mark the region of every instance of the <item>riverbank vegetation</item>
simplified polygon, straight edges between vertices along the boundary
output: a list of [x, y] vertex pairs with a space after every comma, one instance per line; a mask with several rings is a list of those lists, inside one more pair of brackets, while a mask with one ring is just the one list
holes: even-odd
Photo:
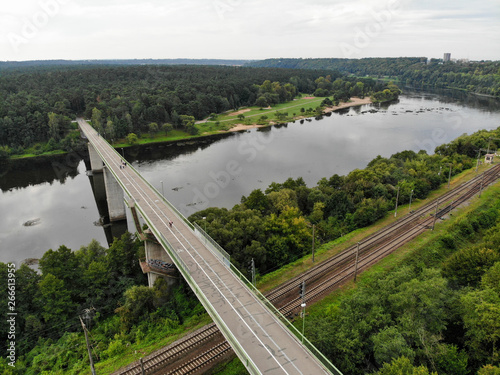
[[375, 92], [371, 97], [372, 102], [375, 103], [379, 103], [392, 101], [398, 99], [398, 98], [401, 93], [401, 91], [398, 86], [396, 86], [392, 81], [387, 84], [387, 88], [382, 91]]
[[[347, 101], [352, 95], [363, 96], [384, 89], [384, 85], [368, 78], [345, 77], [337, 71], [213, 66], [95, 66], [48, 66], [37, 68], [3, 69], [0, 76], [0, 160], [4, 160], [14, 155], [23, 156], [52, 153], [58, 150], [72, 151], [81, 146], [76, 125], [70, 121], [80, 115], [92, 120], [93, 125], [110, 141], [126, 140], [127, 136], [132, 133], [140, 140], [143, 136], [153, 138], [160, 136], [168, 139], [174, 130], [186, 137], [228, 129], [227, 124], [215, 118], [221, 113], [238, 111], [242, 107], [255, 105], [259, 108], [289, 103], [301, 93], [313, 93], [321, 97], [332, 96], [332, 101]], [[210, 123], [199, 124], [195, 122], [210, 117]], [[314, 111], [320, 106], [315, 104]]]
[[[182, 280], [174, 287], [168, 287], [163, 279], [159, 280], [152, 289], [148, 288], [146, 277], [139, 266], [138, 259], [144, 256], [141, 242], [127, 232], [107, 249], [94, 241], [74, 252], [64, 246], [56, 250], [48, 250], [39, 261], [39, 273], [24, 264], [16, 268], [16, 360], [15, 367], [9, 366], [5, 355], [0, 360], [0, 373], [5, 374], [83, 374], [89, 372], [88, 355], [80, 320], [80, 316], [90, 332], [90, 340], [97, 373], [109, 373], [142, 356], [146, 347], [149, 352], [173, 341], [186, 330], [210, 322], [201, 305]], [[7, 294], [2, 292], [0, 311], [7, 317]], [[6, 281], [8, 268], [6, 264], [0, 263], [0, 275]], [[7, 332], [8, 324], [5, 318], [0, 324], [0, 332]], [[7, 342], [3, 339], [0, 344], [2, 352], [7, 353]]]
[[[470, 205], [459, 208], [433, 231], [426, 232], [359, 275], [357, 283], [351, 282], [319, 302], [308, 306], [305, 322], [305, 336], [345, 374], [363, 374], [396, 375], [400, 374], [479, 375], [499, 374], [500, 370], [498, 351], [499, 336], [500, 282], [500, 186], [496, 184], [483, 193], [481, 199], [475, 199]], [[228, 366], [221, 368], [219, 374], [247, 374], [239, 359], [235, 359]], [[295, 325], [302, 330], [303, 319], [297, 318]]]
[[500, 61], [456, 61], [444, 62], [440, 59], [428, 59], [424, 57], [400, 57], [398, 58], [369, 58], [353, 59], [331, 58], [302, 59], [298, 58], [278, 59], [270, 59], [248, 63], [247, 66], [264, 67], [274, 67], [304, 69], [333, 69], [345, 73], [363, 77], [370, 76], [381, 78], [394, 78], [400, 86], [409, 86], [419, 88], [455, 88], [478, 94], [489, 95], [500, 99]]
[[[174, 340], [185, 331], [209, 321], [202, 307], [184, 282], [171, 289], [161, 280], [150, 290], [137, 262], [144, 254], [140, 241], [126, 233], [106, 250], [95, 241], [75, 252], [65, 247], [46, 252], [39, 262], [39, 273], [22, 264], [16, 272], [17, 362], [13, 370], [4, 358], [0, 359], [0, 369], [6, 374], [77, 374], [88, 372], [87, 352], [79, 318], [84, 319], [91, 332], [91, 341], [98, 371], [108, 373]], [[410, 361], [409, 366], [427, 366], [432, 370], [450, 366], [458, 371], [477, 368], [484, 364], [499, 365], [496, 350], [498, 337], [481, 328], [482, 322], [494, 322], [498, 305], [495, 295], [481, 289], [483, 276], [499, 260], [497, 243], [486, 242], [471, 250], [460, 250], [476, 230], [495, 241], [497, 229], [487, 230], [497, 224], [500, 208], [497, 195], [490, 205], [498, 211], [493, 212], [487, 205], [468, 221], [464, 219], [437, 243], [447, 251], [439, 256], [431, 246], [427, 252], [435, 264], [421, 255], [407, 264], [405, 270], [382, 285], [399, 286], [380, 292], [381, 284], [375, 284], [353, 302], [354, 306], [337, 309], [335, 304], [311, 319], [306, 330], [316, 345], [347, 373], [352, 368], [375, 371], [389, 361]], [[411, 195], [415, 204], [448, 179], [445, 169], [451, 164], [452, 175], [475, 165], [475, 160], [466, 154], [471, 147], [496, 149], [495, 138], [500, 138], [500, 128], [493, 131], [481, 131], [438, 148], [435, 155], [430, 156], [423, 152], [404, 151], [387, 158], [377, 157], [363, 170], [355, 170], [346, 176], [334, 176], [320, 180], [316, 187], [308, 188], [301, 179], [272, 183], [265, 191], [255, 190], [232, 209], [210, 208], [190, 216], [231, 254], [231, 259], [244, 273], [248, 273], [251, 258], [255, 260], [258, 277], [299, 259], [310, 251], [313, 224], [315, 225], [317, 246], [328, 241], [346, 239], [349, 232], [370, 225], [392, 210], [396, 203], [407, 204]], [[423, 303], [416, 301], [406, 313], [402, 300], [411, 298], [413, 290], [430, 292]], [[332, 320], [339, 320], [336, 324], [339, 346], [329, 341]], [[5, 293], [0, 300], [0, 312], [6, 316], [7, 298]], [[443, 276], [436, 271], [422, 271], [443, 262]], [[352, 321], [342, 320], [340, 311], [351, 311]], [[0, 263], [0, 274], [6, 279], [8, 266]], [[388, 306], [389, 310], [374, 317], [371, 312]], [[0, 323], [0, 331], [7, 332], [7, 320]], [[491, 271], [489, 284], [495, 283], [496, 271]], [[369, 295], [381, 295], [380, 304]], [[468, 306], [470, 313], [466, 313], [458, 306]], [[1, 341], [2, 350], [7, 351], [7, 342]], [[432, 319], [419, 317], [416, 313], [429, 315]], [[412, 326], [409, 317], [417, 316]], [[391, 290], [398, 295], [392, 301]], [[487, 330], [498, 329], [493, 323]], [[462, 288], [458, 295], [452, 288]], [[446, 290], [438, 293], [438, 287]]]
[[[321, 179], [315, 187], [307, 187], [302, 178], [273, 183], [264, 191], [257, 189], [241, 199], [241, 203], [229, 210], [224, 208], [209, 208], [191, 215], [189, 220], [197, 222], [230, 254], [233, 262], [244, 272], [248, 272], [248, 266], [253, 258], [258, 274], [263, 275], [298, 259], [309, 252], [312, 239], [312, 226], [315, 225], [315, 239], [319, 244], [331, 241], [357, 229], [368, 226], [386, 215], [398, 205], [408, 204], [411, 198], [414, 202], [426, 197], [448, 179], [450, 171], [452, 176], [476, 165], [476, 161], [470, 153], [470, 149], [486, 148], [490, 138], [500, 138], [500, 128], [491, 132], [481, 131], [469, 136], [463, 136], [447, 145], [439, 146], [433, 156], [424, 152], [403, 151], [386, 158], [379, 156], [371, 161], [364, 170], [357, 169], [344, 176], [337, 175]], [[490, 143], [490, 149], [496, 149], [496, 144]]]
[[307, 336], [345, 374], [400, 374], [403, 367], [409, 370], [404, 373], [460, 375], [464, 374], [495, 374], [500, 372], [498, 346], [500, 342], [500, 218], [500, 187], [494, 186], [470, 207], [462, 208], [461, 213], [441, 225], [435, 233], [427, 232], [418, 244], [412, 243], [374, 268], [365, 272], [356, 286], [334, 296], [312, 308], [305, 321]]

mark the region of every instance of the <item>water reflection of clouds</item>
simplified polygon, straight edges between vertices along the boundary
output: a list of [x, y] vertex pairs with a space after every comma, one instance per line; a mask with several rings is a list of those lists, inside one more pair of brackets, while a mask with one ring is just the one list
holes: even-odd
[[[86, 170], [82, 162], [78, 169], [81, 173], [62, 182], [44, 183], [0, 194], [0, 202], [4, 213], [0, 218], [0, 230], [1, 248], [0, 261], [8, 261], [9, 257], [13, 260], [19, 261], [31, 257], [40, 257], [48, 248], [56, 249], [63, 244], [75, 250], [89, 242], [94, 237], [106, 246], [106, 239], [102, 228], [94, 226], [93, 222], [98, 220], [99, 216], [88, 177], [82, 171]], [[32, 226], [22, 226], [26, 221], [40, 218], [40, 223]]]
[[[336, 113], [319, 121], [293, 123], [277, 128], [255, 129], [216, 140], [207, 141], [200, 146], [194, 144], [181, 147], [168, 147], [153, 149], [150, 156], [141, 150], [135, 163], [146, 179], [160, 191], [162, 180], [166, 197], [179, 209], [199, 210], [202, 205], [188, 206], [193, 200], [193, 189], [202, 189], [209, 183], [214, 182], [212, 175], [225, 170], [228, 162], [233, 159], [241, 168], [241, 173], [232, 176], [227, 186], [220, 189], [218, 196], [209, 199], [209, 206], [230, 207], [240, 202], [241, 196], [247, 195], [255, 188], [266, 189], [271, 182], [282, 182], [290, 177], [303, 177], [308, 186], [314, 186], [323, 177], [329, 177], [334, 174], [344, 175], [356, 168], [362, 168], [379, 154], [385, 157], [406, 149], [419, 150], [416, 140], [422, 143], [431, 137], [437, 127], [443, 130], [447, 142], [466, 132], [470, 133], [481, 128], [496, 128], [498, 124], [498, 111], [490, 109], [462, 106], [463, 102], [457, 100], [444, 104], [439, 97], [418, 94], [418, 97], [402, 96], [398, 103], [385, 106], [378, 113], [368, 113], [367, 110], [375, 107], [366, 106], [356, 110], [350, 109], [343, 115]], [[5, 260], [4, 253], [13, 254], [17, 252], [16, 259], [22, 259], [65, 244], [74, 250], [89, 242], [93, 237], [106, 244], [104, 231], [93, 224], [99, 217], [88, 178], [83, 172], [85, 168], [82, 162], [78, 167], [79, 174], [65, 182], [43, 183], [0, 193], [0, 205], [5, 213], [0, 218], [0, 238], [1, 260]], [[254, 158], [250, 152], [242, 153], [240, 147], [243, 142], [247, 142], [245, 150], [249, 149], [251, 139], [260, 139], [263, 147], [256, 152]], [[31, 176], [29, 181], [42, 181], [32, 177], [46, 174], [35, 170], [19, 172]], [[31, 227], [23, 227], [21, 223], [40, 217], [41, 224]], [[456, 127], [456, 116], [465, 120]], [[424, 112], [416, 113], [422, 109], [430, 109]], [[439, 110], [442, 106], [450, 110]]]

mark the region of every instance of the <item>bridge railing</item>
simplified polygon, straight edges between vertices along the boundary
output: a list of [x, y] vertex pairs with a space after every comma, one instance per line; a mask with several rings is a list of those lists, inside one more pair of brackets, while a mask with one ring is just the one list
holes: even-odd
[[282, 323], [292, 331], [317, 360], [321, 362], [328, 370], [337, 375], [343, 375], [319, 350], [293, 325], [291, 321], [286, 318], [252, 283], [231, 263], [231, 269], [247, 287], [251, 289], [257, 297]]
[[163, 235], [147, 217], [141, 209], [139, 204], [137, 207], [150, 228], [159, 242], [163, 245], [165, 249], [168, 249], [172, 259], [183, 276], [195, 293], [213, 320], [216, 321], [218, 327], [231, 344], [231, 346], [247, 369], [252, 374], [260, 374], [258, 368], [244, 349], [239, 343], [225, 323], [219, 316], [216, 310], [205, 296], [191, 276], [191, 272], [188, 266], [178, 254], [176, 249], [174, 249]]
[[[139, 204], [135, 205], [141, 212], [142, 216], [156, 237], [169, 252], [174, 262], [211, 316], [218, 324], [218, 326], [231, 343], [231, 345], [240, 358], [246, 358], [246, 368], [252, 373], [258, 374], [259, 372], [257, 367], [251, 360], [224, 322], [218, 315], [215, 309], [201, 291], [196, 283], [192, 278], [188, 267], [178, 254], [176, 249], [173, 249], [169, 243], [161, 233], [147, 217], [141, 208]], [[217, 244], [219, 255], [216, 255], [223, 261], [246, 286], [250, 288], [257, 297], [286, 327], [288, 327], [317, 360], [321, 362], [328, 370], [337, 375], [343, 375], [300, 331], [283, 315], [265, 297], [229, 260], [229, 255]], [[135, 171], [140, 178], [174, 211], [179, 218], [186, 222], [189, 227], [194, 230], [196, 227], [181, 213], [152, 185], [130, 164], [126, 163], [130, 168]], [[200, 233], [204, 233], [207, 239], [211, 238], [198, 226]], [[110, 146], [122, 160], [126, 161], [114, 148]], [[223, 254], [227, 254], [227, 259]]]
[[208, 244], [212, 245], [215, 249], [214, 253], [230, 268], [247, 287], [251, 289], [254, 294], [259, 298], [269, 310], [283, 322], [285, 326], [289, 328], [319, 361], [330, 371], [334, 374], [342, 375], [342, 373], [296, 328], [284, 315], [280, 313], [272, 303], [244, 276], [235, 265], [230, 262], [230, 255], [214, 240], [196, 223], [193, 223], [195, 229], [195, 233], [198, 232], [207, 240], [206, 245]]
[[[131, 164], [127, 162], [127, 164], [132, 170], [136, 172], [139, 177], [160, 197], [179, 218], [180, 219], [184, 221], [190, 228], [194, 230], [194, 227], [192, 223], [173, 205], [158, 191], [156, 187], [155, 187], [136, 170]], [[124, 161], [126, 161], [121, 155], [120, 156]]]
[[204, 243], [206, 247], [210, 250], [229, 268], [231, 267], [230, 256], [222, 247], [203, 230], [197, 223], [193, 223], [195, 230], [195, 234], [200, 238], [204, 239]]

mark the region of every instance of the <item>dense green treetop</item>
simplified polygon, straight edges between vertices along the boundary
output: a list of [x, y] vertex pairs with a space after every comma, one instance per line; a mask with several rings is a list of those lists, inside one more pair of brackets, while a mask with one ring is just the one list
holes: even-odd
[[398, 58], [373, 58], [351, 59], [338, 58], [284, 59], [269, 59], [248, 63], [246, 66], [291, 68], [302, 69], [334, 69], [344, 73], [352, 74], [357, 76], [390, 77], [397, 78], [402, 84], [417, 87], [460, 88], [475, 93], [485, 94], [500, 98], [500, 61], [482, 61], [474, 62], [464, 61], [443, 63], [440, 59], [428, 59], [424, 57], [400, 57]]
[[77, 147], [75, 135], [70, 131], [77, 127], [69, 121], [79, 115], [91, 119], [94, 126], [110, 140], [122, 138], [131, 133], [138, 135], [151, 132], [150, 124], [156, 123], [160, 129], [166, 124], [171, 124], [173, 128], [181, 128], [189, 134], [196, 134], [193, 123], [184, 121], [186, 115], [198, 120], [232, 109], [256, 104], [266, 106], [291, 100], [299, 93], [312, 93], [323, 85], [317, 78], [330, 82], [331, 89], [322, 88], [318, 94], [327, 95], [335, 94], [338, 99], [345, 100], [354, 95], [364, 95], [384, 88], [371, 79], [344, 78], [338, 71], [320, 70], [210, 66], [163, 66], [147, 65], [143, 66], [52, 66], [35, 69], [0, 69], [0, 156], [18, 153], [38, 142], [45, 144], [39, 152], [50, 151], [57, 148], [69, 151]]
[[[429, 155], [425, 152], [403, 151], [386, 158], [379, 156], [369, 162], [366, 168], [353, 170], [346, 176], [335, 175], [328, 178], [323, 178], [313, 187], [308, 187], [302, 178], [288, 179], [282, 183], [274, 182], [264, 191], [257, 189], [241, 199], [241, 203], [229, 210], [224, 208], [209, 208], [191, 215], [190, 219], [207, 228], [207, 232], [224, 248], [230, 253], [233, 261], [245, 273], [253, 257], [258, 271], [263, 274], [301, 257], [309, 251], [312, 235], [312, 224], [316, 225], [316, 241], [325, 242], [335, 239], [355, 229], [367, 226], [383, 217], [398, 204], [408, 204], [410, 200], [422, 199], [448, 179], [448, 174], [442, 172], [451, 162], [453, 175], [474, 166], [477, 161], [469, 156], [469, 147], [455, 147], [456, 140], [437, 148], [435, 155]], [[464, 135], [459, 138], [462, 145], [474, 144], [476, 148], [484, 148], [490, 141], [490, 147], [496, 148], [496, 144], [488, 138], [500, 138], [500, 128], [492, 131], [480, 131], [468, 136]], [[493, 256], [482, 262], [488, 265], [497, 258]], [[453, 270], [463, 266], [459, 263], [450, 265]], [[487, 253], [477, 252], [478, 258]], [[477, 266], [483, 263], [478, 260]]]

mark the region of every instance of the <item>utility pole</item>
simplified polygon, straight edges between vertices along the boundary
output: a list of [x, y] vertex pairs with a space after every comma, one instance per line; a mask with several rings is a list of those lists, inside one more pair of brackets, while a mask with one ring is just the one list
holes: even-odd
[[356, 254], [355, 265], [354, 282], [356, 282], [357, 276], [358, 265], [359, 253], [360, 244], [358, 241], [357, 246]]
[[396, 201], [395, 210], [394, 217], [398, 216], [397, 215], [398, 201], [399, 198], [400, 186], [398, 186]]
[[312, 261], [314, 264], [315, 258], [315, 224], [313, 224], [312, 229]]
[[84, 331], [88, 352], [90, 364], [92, 375], [96, 375], [96, 374], [92, 357], [91, 349], [90, 346], [88, 336], [86, 327], [81, 317], [79, 316], [80, 321], [83, 329]]
[[481, 180], [479, 195], [480, 198], [481, 196], [482, 191], [483, 187], [483, 183], [484, 181], [485, 172], [483, 172]]
[[409, 209], [409, 213], [411, 213], [411, 207], [412, 199], [413, 191], [414, 191], [412, 188], [410, 196]]
[[438, 207], [439, 203], [439, 198], [436, 203], [436, 207], [435, 212], [433, 223], [432, 229], [433, 231], [435, 227], [435, 223], [437, 218]]

